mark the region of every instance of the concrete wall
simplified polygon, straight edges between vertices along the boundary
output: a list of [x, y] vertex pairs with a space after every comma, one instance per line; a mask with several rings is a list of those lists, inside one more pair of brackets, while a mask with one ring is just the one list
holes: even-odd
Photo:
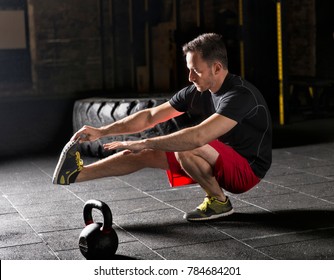
[[300, 76], [316, 76], [316, 17], [315, 0], [296, 0], [294, 1], [286, 1], [287, 11], [286, 13], [287, 17], [286, 21], [287, 25], [287, 34], [286, 32], [287, 40], [287, 66], [289, 75]]
[[28, 0], [28, 9], [31, 59], [33, 86], [37, 94], [48, 95], [66, 95], [78, 91], [100, 88], [102, 79], [101, 66], [101, 41], [99, 29], [99, 12], [97, 1], [87, 0], [62, 0], [56, 1], [34, 0]]
[[72, 115], [73, 101], [66, 99], [56, 99], [24, 98], [14, 99], [0, 101], [0, 125], [1, 129], [0, 146], [0, 158], [20, 156], [42, 153], [59, 153], [72, 134]]

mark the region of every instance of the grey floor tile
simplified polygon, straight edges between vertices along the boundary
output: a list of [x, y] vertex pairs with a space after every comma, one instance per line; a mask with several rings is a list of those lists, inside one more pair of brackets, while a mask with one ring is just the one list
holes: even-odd
[[273, 162], [264, 179], [266, 180], [270, 180], [271, 177], [282, 176], [288, 175], [291, 174], [301, 173], [302, 171], [297, 170], [293, 168]]
[[200, 186], [196, 185], [189, 185], [187, 186], [177, 187], [173, 188], [169, 188], [164, 190], [153, 191], [147, 192], [151, 195], [161, 200], [166, 202], [178, 200], [186, 200], [195, 198], [199, 197], [199, 198], [203, 199], [204, 194], [205, 195], [203, 190]]
[[136, 213], [125, 215], [119, 215], [114, 217], [114, 222], [122, 228], [127, 231], [145, 229], [152, 227], [164, 226], [169, 227], [167, 226], [173, 225], [184, 224], [185, 222], [183, 218], [183, 214], [177, 210], [173, 209], [164, 209], [148, 212]]
[[322, 145], [314, 145], [299, 147], [293, 147], [286, 149], [288, 151], [292, 153], [292, 154], [306, 156], [312, 158], [319, 159], [323, 160], [334, 161], [334, 157], [333, 148], [328, 147], [324, 144]]
[[31, 164], [44, 173], [49, 176], [50, 180], [51, 180], [59, 158], [56, 158], [52, 156], [44, 156], [37, 158], [33, 158], [30, 160]]
[[0, 206], [0, 215], [10, 214], [14, 214], [18, 212], [15, 210], [16, 209], [10, 206]]
[[324, 177], [313, 174], [305, 173], [299, 173], [297, 174], [291, 174], [279, 177], [274, 177], [270, 178], [270, 182], [274, 184], [275, 184], [288, 187], [289, 186], [297, 185], [312, 184], [323, 182], [327, 182], [331, 181], [331, 180]]
[[63, 215], [65, 218], [68, 214], [75, 213], [82, 213], [84, 203], [78, 199], [71, 199], [73, 200], [58, 201], [54, 201], [46, 203], [41, 202], [41, 203], [32, 204], [26, 205], [19, 205], [16, 207], [21, 214], [26, 218], [45, 217], [57, 215]]
[[[264, 211], [260, 212], [254, 207], [244, 207], [234, 214], [210, 225], [215, 228], [239, 240], [264, 240], [267, 238], [278, 236], [287, 236], [296, 240], [299, 238], [304, 238], [303, 232], [311, 232], [326, 229], [334, 228], [334, 211], [329, 208], [326, 210], [312, 210], [308, 209], [304, 210], [300, 210], [280, 211], [273, 214]], [[296, 236], [300, 234], [298, 238]]]
[[127, 259], [127, 258], [131, 259], [146, 260], [162, 260], [163, 258], [160, 254], [153, 250], [152, 250], [139, 241], [134, 241], [136, 242], [131, 242], [123, 243], [119, 244], [119, 246], [116, 252], [116, 256], [115, 258], [123, 259]]
[[56, 252], [57, 257], [61, 260], [80, 260], [84, 261], [86, 260], [82, 254], [81, 253], [79, 249], [71, 249], [73, 250], [68, 250], [60, 251]]
[[316, 229], [323, 228], [329, 228], [334, 227], [334, 209], [331, 205], [327, 207], [315, 208], [293, 209], [287, 210], [287, 209], [276, 211], [275, 214], [279, 220], [284, 221], [286, 227], [291, 230], [300, 231]]
[[326, 200], [332, 202], [334, 202], [334, 196], [329, 196], [331, 197], [325, 197]]
[[284, 194], [267, 197], [248, 198], [247, 201], [248, 202], [273, 212], [278, 211], [286, 210], [301, 209], [320, 209], [328, 207], [332, 207], [332, 205], [328, 202], [323, 201], [319, 199], [315, 199], [314, 197], [301, 193], [290, 193], [288, 194]]
[[116, 225], [114, 223], [113, 227], [116, 232], [116, 233], [118, 237], [120, 245], [122, 243], [126, 243], [130, 242], [137, 241], [137, 238], [129, 232], [128, 232], [125, 230], [120, 228]]
[[64, 188], [55, 188], [49, 189], [51, 188], [45, 188], [44, 191], [43, 191], [32, 193], [7, 194], [7, 198], [16, 206], [25, 205], [35, 205], [43, 203], [44, 204], [58, 201], [62, 201], [71, 200], [75, 199], [75, 196]]
[[81, 232], [84, 227], [82, 227], [82, 229], [65, 230], [61, 231], [57, 231], [41, 233], [40, 236], [54, 251], [70, 250], [79, 248], [78, 245], [79, 236]]
[[105, 201], [110, 201], [127, 200], [146, 197], [148, 196], [144, 193], [131, 187], [126, 186], [121, 188], [109, 189], [105, 190], [101, 188], [101, 190], [97, 191], [92, 191], [81, 193], [77, 193], [77, 196], [81, 199], [85, 201], [89, 200], [90, 199], [95, 199]]
[[112, 214], [115, 218], [118, 215], [123, 215], [134, 214], [142, 212], [148, 212], [157, 210], [166, 209], [170, 208], [170, 206], [149, 196], [145, 196], [145, 197], [136, 198], [113, 201], [109, 201], [107, 200], [105, 201], [109, 206], [112, 212]]
[[334, 181], [334, 164], [331, 164], [333, 165], [315, 167], [311, 168], [304, 168], [303, 171], [312, 174], [316, 174], [324, 177], [328, 177], [333, 179]]
[[332, 228], [326, 228], [312, 229], [300, 231], [292, 231], [281, 234], [277, 233], [270, 235], [263, 236], [257, 237], [251, 237], [243, 239], [244, 242], [255, 248], [268, 247], [277, 245], [290, 244], [297, 242], [313, 240], [322, 239], [332, 238], [334, 234], [334, 227]]
[[31, 244], [15, 246], [12, 247], [0, 248], [0, 259], [3, 260], [54, 260], [58, 259], [54, 253], [43, 243], [39, 243], [37, 244]]
[[187, 199], [168, 201], [168, 204], [172, 206], [181, 211], [180, 215], [183, 216], [184, 213], [194, 210], [197, 206], [203, 202], [204, 197], [203, 195], [199, 197], [197, 196], [192, 197], [188, 199]]
[[290, 189], [286, 188], [280, 186], [270, 182], [270, 179], [268, 179], [264, 178], [259, 184], [248, 191], [244, 193], [236, 195], [234, 196], [240, 199], [253, 198], [258, 197], [269, 196], [285, 194], [293, 193], [294, 191]]
[[9, 232], [7, 231], [6, 233], [2, 233], [1, 235], [0, 248], [3, 248], [17, 246], [30, 244], [34, 244], [43, 243], [42, 239], [35, 233], [34, 232], [26, 233], [18, 231], [14, 232], [13, 231]]
[[221, 232], [203, 223], [199, 224], [185, 222], [184, 224], [173, 225], [163, 226], [164, 225], [154, 227], [150, 226], [140, 226], [126, 227], [125, 229], [149, 247], [155, 250], [163, 248], [201, 243], [205, 242], [223, 240], [229, 238], [228, 236]]
[[292, 169], [299, 169], [315, 167], [330, 165], [332, 164], [332, 162], [328, 160], [326, 160], [315, 158], [304, 156], [288, 153], [283, 153], [285, 154], [281, 154], [278, 156], [274, 156], [273, 158], [273, 162]]
[[272, 213], [266, 212], [257, 208], [253, 206], [248, 207], [244, 207], [240, 209], [236, 209], [234, 214], [230, 216], [221, 219], [215, 222], [209, 223], [212, 227], [236, 239], [241, 240], [251, 238], [257, 238], [269, 235], [274, 234], [280, 233], [281, 234], [292, 230], [287, 227], [286, 223], [283, 219]]
[[114, 177], [109, 177], [111, 178], [103, 178], [95, 180], [85, 182], [75, 183], [68, 186], [66, 186], [66, 188], [76, 194], [78, 194], [88, 192], [94, 192], [110, 190], [111, 191], [115, 190], [119, 188], [125, 188], [129, 187], [128, 185]]
[[7, 196], [2, 195], [1, 197], [0, 195], [0, 215], [4, 214], [15, 213], [17, 212], [10, 202], [8, 200], [6, 197]]
[[32, 181], [10, 182], [4, 182], [0, 183], [0, 190], [2, 193], [6, 195], [13, 194], [35, 193], [48, 191], [54, 187], [55, 186], [51, 184], [51, 182], [49, 178], [39, 178], [38, 180]]
[[209, 260], [213, 259], [218, 260], [266, 260], [271, 258], [267, 255], [262, 253], [248, 246], [233, 239], [228, 239], [226, 240], [216, 241], [205, 243], [175, 247], [168, 248], [157, 250], [159, 253], [167, 259], [174, 260], [182, 260], [186, 259], [193, 260]]
[[10, 183], [15, 183], [19, 184], [22, 182], [31, 182], [50, 181], [50, 177], [46, 174], [35, 167], [31, 167], [32, 170], [25, 171], [27, 170], [25, 170], [14, 172], [3, 172], [3, 174], [1, 174], [2, 179], [2, 184], [4, 183], [3, 182]]
[[35, 231], [39, 233], [43, 233], [57, 231], [66, 230], [81, 229], [85, 226], [82, 213], [74, 213], [70, 214], [67, 214], [51, 216], [42, 216], [30, 218], [28, 219], [29, 223], [34, 229]]
[[165, 170], [147, 168], [131, 174], [124, 176], [119, 177], [119, 179], [125, 182], [130, 185], [135, 187], [143, 191], [150, 191], [170, 188], [170, 187], [166, 174]]
[[21, 157], [23, 158], [5, 159], [6, 160], [1, 159], [0, 162], [0, 173], [1, 177], [5, 179], [13, 177], [9, 175], [13, 174], [20, 174], [18, 173], [23, 172], [25, 173], [29, 172], [34, 173], [32, 172], [36, 171], [36, 166], [32, 165], [31, 158], [27, 158]]
[[316, 197], [323, 198], [334, 196], [334, 181], [328, 181], [330, 182], [318, 183], [307, 185], [303, 185], [291, 186], [289, 187], [295, 190], [295, 191], [304, 193], [312, 195]]
[[263, 252], [271, 256], [276, 259], [297, 260], [334, 260], [334, 238], [322, 238], [324, 239], [319, 239], [288, 243], [289, 244], [281, 244], [265, 247], [258, 248]]
[[21, 218], [21, 216], [17, 214], [0, 215], [0, 247], [6, 247], [20, 245], [25, 244], [38, 243], [42, 242], [42, 240], [26, 221]]

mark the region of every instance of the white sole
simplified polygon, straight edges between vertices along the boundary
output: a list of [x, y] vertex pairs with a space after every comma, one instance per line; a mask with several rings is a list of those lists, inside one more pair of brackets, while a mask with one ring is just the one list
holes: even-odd
[[225, 212], [218, 215], [214, 215], [209, 217], [196, 218], [192, 218], [188, 219], [186, 218], [186, 214], [184, 215], [184, 219], [186, 219], [188, 221], [208, 221], [217, 219], [228, 216], [234, 213], [234, 209], [232, 208], [229, 212]]
[[79, 140], [75, 140], [73, 141], [69, 141], [64, 147], [61, 153], [61, 155], [56, 166], [53, 176], [52, 181], [53, 184], [57, 184], [57, 182], [59, 174], [61, 168], [60, 168], [63, 164], [66, 158], [67, 153], [78, 141]]

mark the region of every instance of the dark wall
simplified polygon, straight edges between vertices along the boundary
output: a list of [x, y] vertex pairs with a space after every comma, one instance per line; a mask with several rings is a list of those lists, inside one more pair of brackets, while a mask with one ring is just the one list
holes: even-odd
[[41, 99], [31, 98], [27, 99], [21, 98], [19, 99], [3, 100], [0, 104], [0, 125], [1, 129], [0, 148], [0, 157], [29, 155], [34, 154], [59, 152], [64, 144], [67, 142], [72, 134], [72, 110], [74, 101], [67, 99]]
[[334, 79], [334, 18], [333, 14], [334, 8], [334, 1], [322, 1], [318, 0], [316, 3], [316, 16], [317, 20], [316, 39], [316, 52], [317, 62], [316, 67], [317, 75], [321, 77]]
[[278, 76], [277, 49], [276, 14], [276, 6], [275, 1], [259, 0], [257, 1], [244, 1], [244, 28], [243, 33], [245, 48], [245, 76], [258, 87], [264, 96], [267, 102], [274, 120], [277, 121], [278, 113]]

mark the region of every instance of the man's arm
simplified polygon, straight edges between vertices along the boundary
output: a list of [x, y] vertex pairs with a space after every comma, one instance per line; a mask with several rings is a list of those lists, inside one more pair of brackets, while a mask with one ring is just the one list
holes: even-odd
[[137, 141], [119, 142], [108, 143], [104, 145], [105, 149], [116, 149], [121, 148], [135, 150], [150, 149], [168, 151], [182, 151], [191, 150], [202, 146], [230, 131], [237, 123], [236, 121], [218, 114], [214, 114], [198, 125], [184, 129], [168, 135], [151, 138]]
[[140, 132], [149, 128], [153, 127], [157, 124], [168, 120], [182, 114], [171, 106], [169, 102], [166, 102], [161, 105], [140, 111], [128, 116], [109, 125], [98, 128], [93, 127], [89, 126], [84, 126], [77, 132], [73, 135], [72, 139], [80, 138], [80, 142], [87, 141], [94, 141], [102, 137], [114, 135], [118, 135], [129, 134]]

